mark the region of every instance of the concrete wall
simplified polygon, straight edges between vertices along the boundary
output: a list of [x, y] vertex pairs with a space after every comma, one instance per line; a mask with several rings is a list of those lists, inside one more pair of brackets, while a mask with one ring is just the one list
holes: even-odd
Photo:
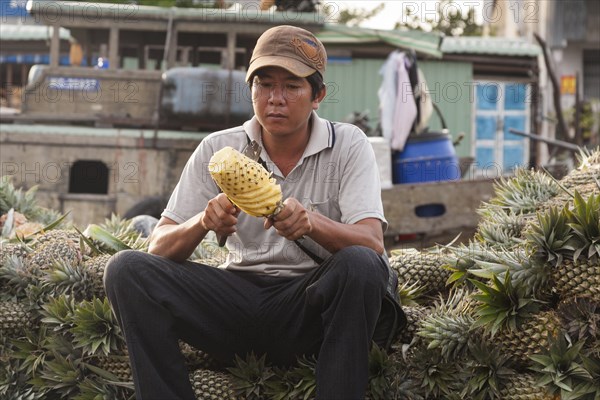
[[[148, 196], [160, 196], [167, 198], [173, 189], [187, 160], [201, 139], [198, 135], [187, 138], [160, 138], [155, 140], [145, 131], [96, 129], [98, 135], [90, 135], [89, 128], [68, 127], [28, 126], [29, 132], [24, 127], [5, 125], [0, 130], [0, 145], [2, 149], [2, 175], [12, 175], [15, 186], [27, 188], [38, 185], [38, 197], [41, 205], [64, 212], [71, 211], [70, 217], [77, 226], [84, 228], [89, 223], [103, 222], [101, 217], [108, 217], [113, 212], [122, 215], [131, 207]], [[101, 161], [109, 168], [108, 193], [104, 195], [73, 194], [69, 192], [70, 167], [77, 160]]]

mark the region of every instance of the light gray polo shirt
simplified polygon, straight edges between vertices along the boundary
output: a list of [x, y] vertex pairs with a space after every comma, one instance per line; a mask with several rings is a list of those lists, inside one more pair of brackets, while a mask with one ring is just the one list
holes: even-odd
[[[294, 197], [309, 209], [316, 211], [335, 221], [351, 225], [365, 218], [375, 218], [381, 220], [383, 229], [388, 228], [383, 213], [379, 174], [373, 150], [364, 133], [354, 125], [343, 123], [332, 123], [319, 117], [314, 111], [312, 117], [312, 132], [305, 152], [293, 170], [285, 178], [263, 148], [261, 157], [282, 189], [284, 199]], [[253, 217], [241, 212], [238, 218], [237, 232], [227, 239], [228, 257], [222, 268], [247, 271], [280, 276], [297, 276], [314, 268], [318, 265], [294, 243], [278, 235], [273, 227], [265, 231], [262, 218]], [[219, 190], [209, 174], [208, 163], [214, 153], [227, 145], [241, 151], [250, 140], [255, 140], [262, 146], [260, 125], [255, 117], [241, 126], [210, 134], [202, 141], [189, 159], [162, 215], [181, 224], [204, 210], [209, 200], [218, 194]], [[326, 258], [330, 253], [309, 239], [304, 239], [304, 245], [321, 257]]]

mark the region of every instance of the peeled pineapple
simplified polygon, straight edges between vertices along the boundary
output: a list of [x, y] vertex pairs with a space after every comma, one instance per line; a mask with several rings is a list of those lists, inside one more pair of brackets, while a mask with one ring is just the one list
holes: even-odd
[[275, 214], [281, 208], [282, 195], [281, 188], [266, 170], [257, 162], [247, 157], [231, 147], [227, 146], [215, 153], [211, 158], [209, 168], [211, 175], [219, 187], [238, 208], [248, 214], [257, 217], [263, 217]]

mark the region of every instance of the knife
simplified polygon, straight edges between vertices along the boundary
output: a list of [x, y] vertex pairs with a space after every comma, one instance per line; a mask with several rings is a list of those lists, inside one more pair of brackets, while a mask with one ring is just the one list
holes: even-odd
[[[246, 145], [242, 151], [242, 155], [243, 154], [254, 161], [258, 162], [260, 160], [260, 156], [262, 149], [259, 143], [253, 140]], [[294, 240], [294, 243], [306, 254], [318, 264], [320, 264], [325, 260], [316, 254], [304, 245], [304, 237], [301, 238]], [[218, 235], [218, 242], [220, 247], [222, 247], [226, 244], [227, 236], [225, 235]], [[277, 206], [275, 212], [268, 218], [271, 218], [279, 213], [283, 207], [283, 199]]]

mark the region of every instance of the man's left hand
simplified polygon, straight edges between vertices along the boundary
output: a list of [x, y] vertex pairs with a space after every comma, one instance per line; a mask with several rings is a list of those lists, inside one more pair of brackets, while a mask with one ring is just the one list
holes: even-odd
[[276, 216], [272, 217], [266, 218], [264, 224], [265, 229], [269, 229], [272, 225], [278, 234], [291, 241], [296, 240], [310, 233], [313, 229], [310, 219], [310, 213], [296, 198], [287, 198], [283, 204], [283, 208]]

